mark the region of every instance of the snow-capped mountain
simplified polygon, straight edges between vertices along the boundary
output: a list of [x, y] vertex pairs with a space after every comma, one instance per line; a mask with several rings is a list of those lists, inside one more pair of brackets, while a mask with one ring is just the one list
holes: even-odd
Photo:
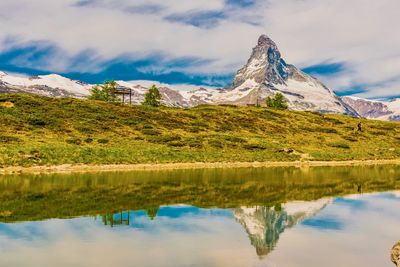
[[[315, 78], [308, 75], [298, 69], [294, 66], [286, 63], [282, 57], [277, 45], [266, 35], [262, 35], [259, 39], [256, 47], [254, 48], [250, 58], [245, 66], [237, 72], [233, 84], [234, 91], [248, 92], [247, 97], [244, 102], [251, 101], [255, 101], [259, 103], [264, 103], [267, 96], [272, 95], [278, 92], [282, 93], [289, 102], [289, 108], [296, 110], [301, 110], [316, 111], [326, 113], [339, 113], [357, 115], [353, 109], [349, 107], [331, 90]], [[242, 103], [236, 99], [235, 103]]]
[[371, 119], [383, 120], [400, 121], [400, 99], [394, 99], [390, 101], [383, 101], [371, 100], [354, 97], [346, 96], [341, 99], [360, 114], [363, 117]]
[[325, 198], [315, 201], [309, 202], [301, 201], [289, 202], [282, 205], [282, 209], [277, 211], [273, 208], [265, 207], [260, 207], [248, 208], [246, 207], [234, 209], [233, 214], [235, 218], [245, 229], [252, 244], [256, 249], [257, 254], [262, 257], [270, 253], [276, 246], [280, 236], [285, 230], [293, 227], [306, 219], [314, 216], [332, 202], [332, 198]]
[[0, 72], [0, 93], [30, 93], [47, 96], [60, 97], [73, 97], [82, 98], [87, 97], [90, 93], [91, 84], [89, 85], [79, 81], [75, 81], [56, 74], [37, 76], [31, 77], [27, 77], [15, 75], [11, 75], [4, 72]]

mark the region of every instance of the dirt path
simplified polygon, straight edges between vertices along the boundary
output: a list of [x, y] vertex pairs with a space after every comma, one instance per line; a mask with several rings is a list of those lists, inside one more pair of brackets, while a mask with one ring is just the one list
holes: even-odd
[[238, 168], [253, 167], [257, 168], [264, 167], [304, 167], [327, 166], [348, 166], [389, 165], [391, 164], [396, 165], [400, 164], [400, 159], [394, 160], [364, 160], [342, 161], [304, 161], [282, 162], [224, 162], [206, 163], [202, 162], [190, 163], [172, 163], [150, 164], [132, 164], [110, 165], [84, 165], [80, 164], [74, 165], [44, 166], [22, 167], [10, 167], [0, 168], [0, 175], [22, 173], [62, 173], [85, 172], [98, 172], [133, 171], [156, 170], [190, 169], [215, 168]]

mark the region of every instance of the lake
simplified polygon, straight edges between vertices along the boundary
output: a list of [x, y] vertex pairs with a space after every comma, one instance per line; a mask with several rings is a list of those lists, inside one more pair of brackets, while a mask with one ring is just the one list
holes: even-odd
[[0, 266], [49, 267], [109, 266], [170, 267], [174, 266], [267, 267], [337, 267], [341, 266], [358, 267], [394, 266], [389, 259], [390, 249], [400, 238], [400, 166], [371, 166], [367, 167], [265, 168], [186, 170], [104, 173], [24, 175], [0, 176]]

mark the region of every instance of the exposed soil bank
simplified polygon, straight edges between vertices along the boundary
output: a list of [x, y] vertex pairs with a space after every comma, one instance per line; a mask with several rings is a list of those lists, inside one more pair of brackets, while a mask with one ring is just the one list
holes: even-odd
[[17, 166], [0, 168], [0, 175], [22, 173], [30, 173], [34, 174], [45, 173], [63, 173], [86, 172], [105, 172], [128, 171], [164, 170], [185, 169], [220, 168], [242, 168], [251, 167], [255, 168], [268, 167], [306, 167], [329, 166], [359, 166], [382, 165], [396, 165], [400, 164], [400, 159], [395, 159], [393, 160], [363, 160], [341, 161], [304, 161], [282, 162], [207, 162], [185, 163], [173, 163], [135, 164], [101, 165], [85, 165], [81, 164], [77, 165], [40, 166], [26, 167], [21, 167]]

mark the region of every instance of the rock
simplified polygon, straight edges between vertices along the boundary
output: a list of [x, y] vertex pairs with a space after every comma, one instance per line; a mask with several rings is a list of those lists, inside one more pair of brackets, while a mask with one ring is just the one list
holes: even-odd
[[391, 261], [398, 267], [400, 267], [400, 240], [398, 243], [393, 246], [391, 253]]

